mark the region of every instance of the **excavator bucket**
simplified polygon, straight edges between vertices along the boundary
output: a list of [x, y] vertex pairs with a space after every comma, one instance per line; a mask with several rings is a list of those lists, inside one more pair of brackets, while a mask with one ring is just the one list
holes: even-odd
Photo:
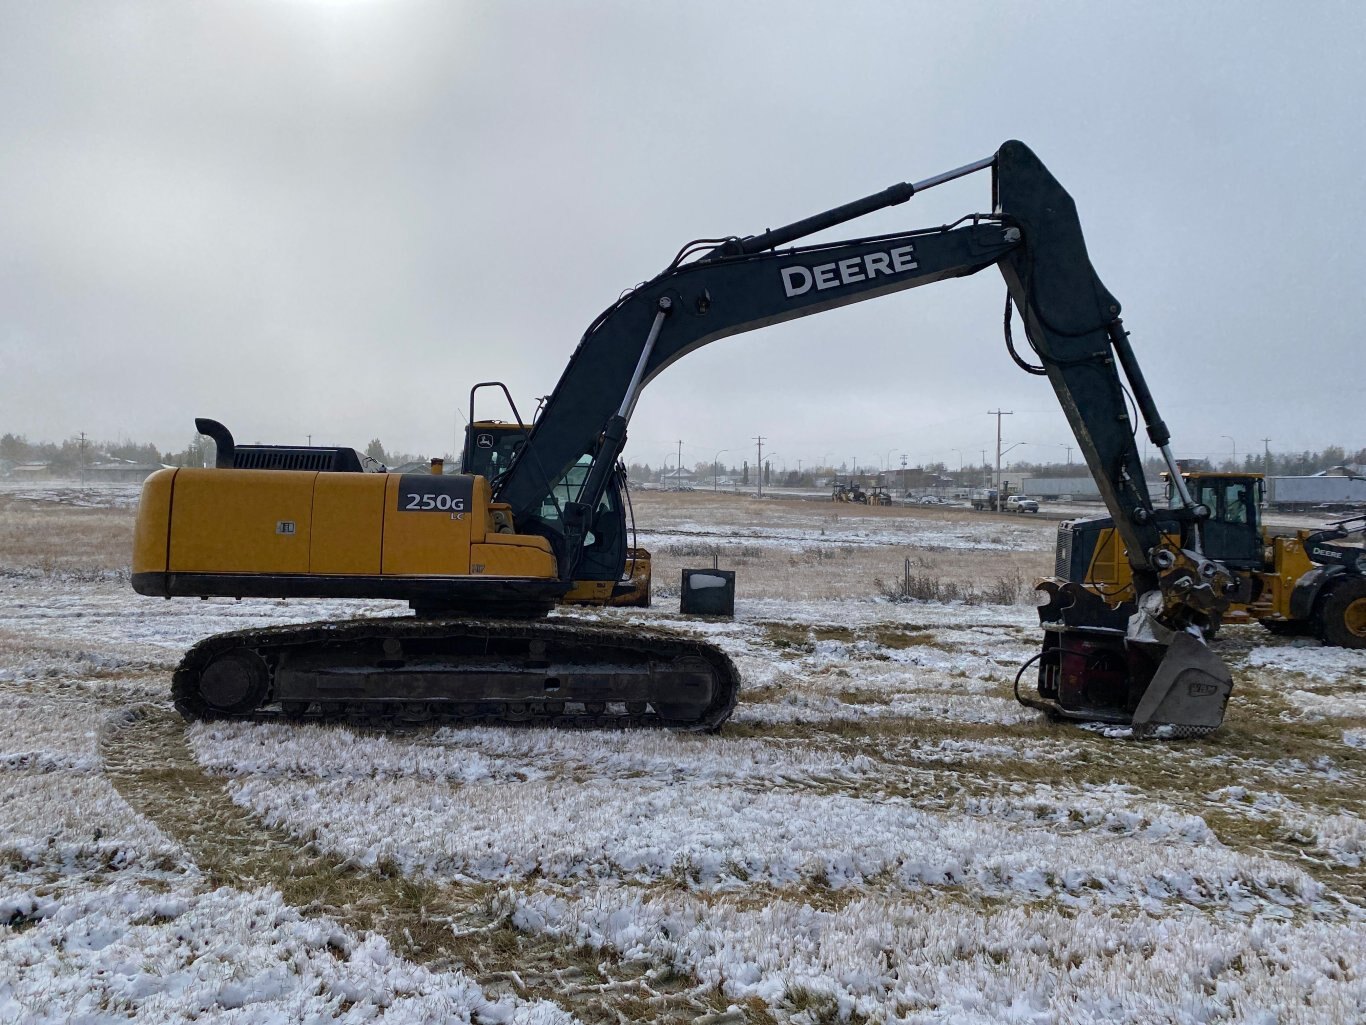
[[1188, 633], [1169, 631], [1149, 621], [1134, 629], [1132, 605], [1111, 606], [1081, 586], [1056, 578], [1048, 578], [1037, 585], [1049, 598], [1039, 611], [1045, 637], [1039, 659], [1037, 697], [1022, 695], [1017, 678], [1016, 695], [1022, 704], [1040, 709], [1052, 717], [1132, 726], [1136, 738], [1183, 738], [1207, 734], [1221, 725], [1233, 680], [1226, 666], [1200, 639]]
[[1133, 713], [1133, 730], [1136, 737], [1174, 738], [1198, 736], [1211, 732], [1221, 724], [1232, 687], [1232, 676], [1227, 666], [1199, 639], [1182, 631], [1176, 634], [1166, 649], [1158, 668]]

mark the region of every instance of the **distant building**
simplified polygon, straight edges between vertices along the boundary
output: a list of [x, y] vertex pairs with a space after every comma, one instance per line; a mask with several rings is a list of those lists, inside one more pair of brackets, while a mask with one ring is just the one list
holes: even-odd
[[89, 483], [140, 483], [153, 473], [165, 467], [162, 463], [136, 463], [121, 460], [91, 464], [71, 475], [79, 475], [82, 480]]
[[12, 478], [21, 479], [42, 479], [50, 476], [50, 469], [47, 463], [41, 462], [19, 462], [12, 464], [9, 474]]

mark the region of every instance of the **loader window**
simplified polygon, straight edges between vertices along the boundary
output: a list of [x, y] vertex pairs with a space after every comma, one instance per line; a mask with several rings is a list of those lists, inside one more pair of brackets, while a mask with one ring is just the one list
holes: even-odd
[[1246, 483], [1240, 482], [1226, 487], [1224, 497], [1224, 522], [1244, 524], [1251, 521], [1251, 511], [1249, 489]]

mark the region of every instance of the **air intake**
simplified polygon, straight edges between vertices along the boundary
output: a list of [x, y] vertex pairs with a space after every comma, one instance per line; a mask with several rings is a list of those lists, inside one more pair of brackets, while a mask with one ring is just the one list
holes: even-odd
[[196, 418], [195, 425], [199, 433], [209, 436], [215, 443], [217, 451], [215, 465], [219, 468], [240, 469], [339, 472], [362, 472], [364, 468], [359, 454], [353, 448], [261, 445], [237, 445], [230, 431], [220, 422], [205, 418]]

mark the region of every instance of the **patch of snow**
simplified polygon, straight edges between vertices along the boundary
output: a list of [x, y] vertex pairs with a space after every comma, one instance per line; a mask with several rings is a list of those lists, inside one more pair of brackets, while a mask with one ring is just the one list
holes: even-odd
[[1255, 667], [1302, 674], [1314, 680], [1332, 683], [1348, 683], [1366, 689], [1366, 650], [1355, 650], [1322, 645], [1315, 641], [1301, 639], [1287, 644], [1254, 647], [1247, 656], [1248, 664]]

